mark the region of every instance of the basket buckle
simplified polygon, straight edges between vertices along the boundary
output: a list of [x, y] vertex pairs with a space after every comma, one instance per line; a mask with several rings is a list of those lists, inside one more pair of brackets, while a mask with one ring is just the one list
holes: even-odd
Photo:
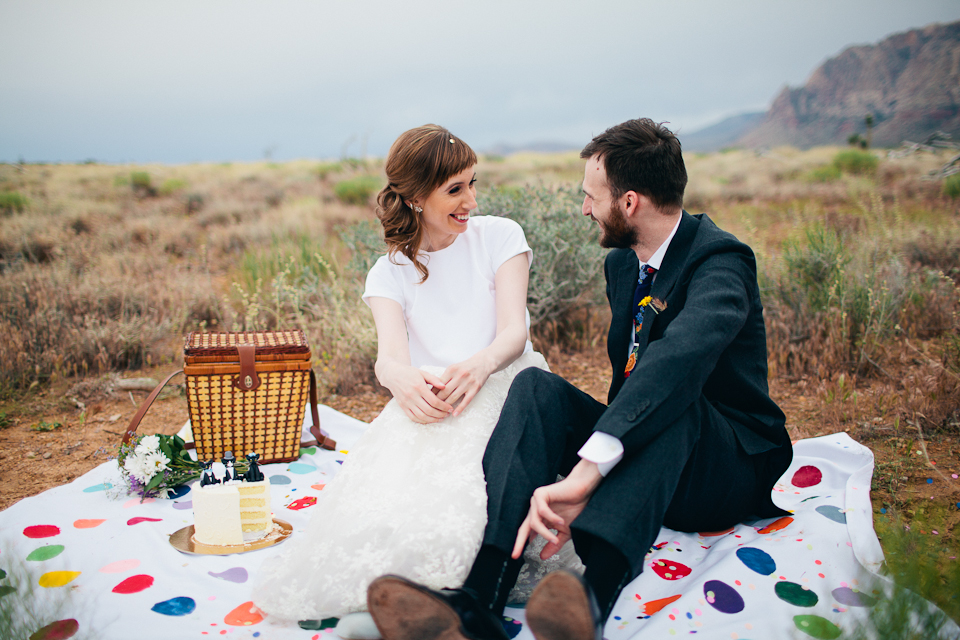
[[238, 344], [237, 347], [240, 364], [240, 373], [233, 381], [233, 386], [243, 391], [251, 391], [259, 387], [261, 382], [256, 372], [256, 349], [255, 345], [245, 344]]

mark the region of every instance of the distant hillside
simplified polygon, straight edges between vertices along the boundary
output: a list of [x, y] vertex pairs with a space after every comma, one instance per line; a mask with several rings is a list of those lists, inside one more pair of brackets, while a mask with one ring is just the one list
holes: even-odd
[[765, 112], [754, 112], [729, 117], [718, 123], [695, 131], [691, 133], [677, 132], [684, 151], [703, 152], [710, 152], [736, 145], [739, 139], [747, 133], [758, 126], [765, 118]]
[[827, 144], [844, 144], [851, 133], [865, 134], [864, 117], [870, 113], [874, 119], [873, 142], [874, 146], [896, 146], [906, 139], [919, 140], [939, 129], [948, 132], [956, 139], [960, 139], [960, 21], [945, 25], [937, 24], [891, 36], [875, 45], [850, 47], [817, 68], [802, 88], [785, 87], [777, 97], [761, 123], [737, 141], [741, 146], [756, 147], [789, 144], [803, 148]]

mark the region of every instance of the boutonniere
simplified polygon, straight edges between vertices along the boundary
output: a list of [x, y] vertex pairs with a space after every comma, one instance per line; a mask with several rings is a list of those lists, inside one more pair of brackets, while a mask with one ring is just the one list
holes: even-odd
[[642, 309], [649, 307], [651, 308], [658, 314], [667, 308], [667, 303], [659, 298], [655, 298], [651, 296], [646, 296], [639, 302], [638, 306]]

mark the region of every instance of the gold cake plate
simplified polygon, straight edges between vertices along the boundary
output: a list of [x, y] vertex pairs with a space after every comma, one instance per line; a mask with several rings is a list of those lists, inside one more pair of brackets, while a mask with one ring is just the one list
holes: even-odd
[[179, 530], [169, 536], [170, 544], [179, 551], [187, 554], [208, 555], [228, 555], [252, 551], [270, 547], [279, 544], [292, 535], [292, 526], [287, 522], [273, 517], [274, 526], [271, 531], [264, 537], [257, 540], [239, 545], [207, 545], [194, 540], [194, 525], [190, 525]]

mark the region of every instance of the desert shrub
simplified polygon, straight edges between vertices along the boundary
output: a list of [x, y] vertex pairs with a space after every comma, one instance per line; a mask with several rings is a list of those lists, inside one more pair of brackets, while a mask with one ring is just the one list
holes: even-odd
[[130, 173], [130, 186], [135, 196], [141, 198], [157, 196], [157, 189], [153, 186], [151, 177], [148, 172], [138, 171]]
[[160, 195], [169, 196], [186, 188], [187, 184], [185, 180], [178, 178], [171, 178], [164, 181], [161, 185], [159, 191]]
[[787, 276], [780, 282], [780, 295], [783, 299], [791, 301], [793, 308], [799, 308], [804, 301], [812, 311], [821, 311], [825, 309], [828, 301], [849, 258], [845, 255], [842, 241], [836, 232], [821, 225], [817, 225], [806, 230], [803, 241], [789, 241], [783, 255]]
[[838, 152], [833, 159], [833, 164], [839, 172], [851, 174], [869, 174], [875, 172], [879, 163], [878, 158], [871, 152], [854, 149]]
[[9, 215], [15, 213], [21, 212], [28, 206], [28, 199], [18, 192], [14, 191], [4, 191], [0, 193], [0, 214]]
[[521, 225], [534, 255], [528, 290], [528, 308], [531, 318], [531, 330], [550, 342], [571, 343], [585, 338], [578, 312], [605, 302], [602, 262], [607, 251], [599, 246], [598, 229], [596, 224], [580, 215], [582, 197], [576, 187], [547, 188], [542, 185], [508, 188], [497, 188], [480, 193], [478, 200], [481, 213], [511, 218]]
[[331, 175], [341, 172], [344, 169], [340, 162], [320, 162], [314, 170], [315, 173], [320, 180], [324, 180]]
[[952, 199], [956, 199], [960, 198], [960, 173], [946, 177], [943, 183], [942, 190], [944, 195]]
[[338, 182], [334, 188], [334, 192], [337, 198], [345, 204], [364, 205], [369, 203], [372, 196], [382, 188], [382, 181], [379, 177], [367, 175], [363, 175]]
[[184, 202], [185, 210], [188, 215], [195, 213], [201, 210], [205, 203], [205, 199], [203, 195], [198, 193], [191, 193], [186, 195]]
[[839, 167], [833, 163], [829, 165], [823, 165], [810, 170], [804, 177], [808, 182], [819, 183], [826, 183], [838, 180], [841, 176], [841, 171]]
[[358, 222], [348, 226], [343, 226], [337, 229], [337, 234], [344, 246], [350, 250], [351, 257], [346, 269], [353, 273], [365, 275], [381, 255], [385, 255], [387, 250], [381, 234], [381, 226], [378, 221], [369, 220]]

